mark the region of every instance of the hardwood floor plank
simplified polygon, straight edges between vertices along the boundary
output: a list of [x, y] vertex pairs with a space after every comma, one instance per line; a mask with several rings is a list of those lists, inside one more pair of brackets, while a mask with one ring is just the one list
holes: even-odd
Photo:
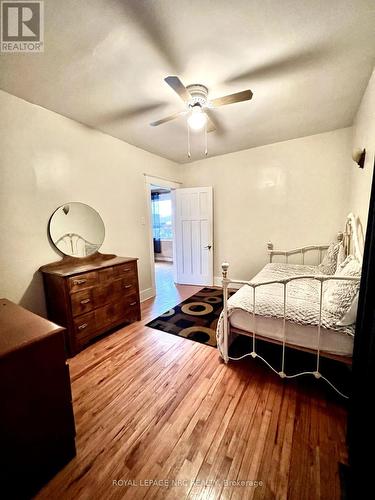
[[[260, 478], [268, 478], [264, 480], [264, 485], [260, 488], [254, 488], [253, 497], [257, 499], [270, 498], [276, 498], [270, 487], [270, 475], [280, 467], [280, 454], [278, 454], [278, 459], [275, 464], [272, 459], [274, 452], [276, 455], [278, 448], [278, 431], [280, 427], [284, 431], [282, 407], [285, 397], [285, 386], [280, 390], [275, 381], [275, 386], [271, 388], [273, 395], [273, 399], [269, 398], [267, 406], [268, 410], [271, 411], [271, 418], [267, 434], [265, 437], [265, 444], [258, 471], [256, 475]], [[279, 498], [282, 498], [280, 490], [278, 491]]]
[[283, 402], [279, 418], [277, 432], [276, 443], [269, 468], [269, 482], [273, 496], [278, 494], [281, 499], [287, 498], [287, 492], [289, 480], [290, 467], [295, 419], [296, 405], [296, 392], [293, 386], [285, 387], [283, 394]]

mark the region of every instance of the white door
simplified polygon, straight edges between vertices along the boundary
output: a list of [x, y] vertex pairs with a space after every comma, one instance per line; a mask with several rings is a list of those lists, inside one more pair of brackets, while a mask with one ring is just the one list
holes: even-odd
[[175, 245], [176, 267], [176, 280], [178, 284], [213, 285], [213, 206], [212, 187], [198, 187], [196, 188], [183, 188], [175, 190]]

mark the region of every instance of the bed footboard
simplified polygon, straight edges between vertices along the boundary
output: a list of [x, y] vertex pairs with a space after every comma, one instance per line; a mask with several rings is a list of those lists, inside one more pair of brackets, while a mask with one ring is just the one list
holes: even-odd
[[[334, 280], [360, 282], [360, 277], [354, 277], [327, 275], [303, 275], [288, 277], [282, 279], [265, 281], [254, 283], [250, 281], [232, 280], [228, 277], [229, 264], [225, 261], [222, 266], [223, 306], [223, 341], [221, 346], [217, 345], [226, 364], [231, 360], [237, 360], [242, 359], [248, 356], [255, 358], [257, 357], [267, 364], [272, 370], [282, 378], [293, 378], [302, 375], [312, 375], [316, 378], [322, 378], [339, 394], [345, 398], [349, 397], [344, 394], [331, 382], [320, 373], [320, 357], [325, 355], [320, 352], [320, 345], [322, 322], [323, 286], [326, 281]], [[256, 305], [256, 289], [261, 286], [275, 284], [283, 284], [283, 338], [281, 344], [282, 348], [281, 367], [279, 371], [273, 368], [269, 362], [256, 353], [256, 330], [251, 333], [252, 343], [252, 351], [238, 358], [229, 357], [229, 346], [230, 324], [228, 305], [228, 289], [231, 284], [236, 285], [247, 285], [251, 287], [253, 291], [253, 305], [252, 309], [253, 321], [253, 325], [255, 325]], [[319, 317], [317, 327], [317, 349], [313, 351], [316, 355], [316, 369], [313, 371], [307, 371], [301, 372], [291, 375], [287, 375], [285, 367], [285, 351], [288, 346], [286, 339], [286, 324], [287, 288], [287, 284], [294, 280], [311, 279], [317, 280], [320, 284], [319, 289]], [[296, 350], [300, 347], [293, 346]], [[263, 336], [261, 340], [267, 340]]]

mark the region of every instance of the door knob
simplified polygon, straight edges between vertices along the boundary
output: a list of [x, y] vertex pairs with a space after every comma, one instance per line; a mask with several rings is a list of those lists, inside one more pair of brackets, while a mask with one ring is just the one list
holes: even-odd
[[211, 250], [212, 246], [213, 245], [208, 245], [203, 248], [205, 248], [209, 250]]

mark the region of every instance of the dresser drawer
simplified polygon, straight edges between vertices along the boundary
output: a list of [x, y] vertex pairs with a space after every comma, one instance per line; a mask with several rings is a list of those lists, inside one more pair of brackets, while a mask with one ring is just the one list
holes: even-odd
[[98, 275], [96, 271], [85, 273], [78, 275], [72, 277], [68, 279], [68, 283], [70, 294], [90, 287], [96, 284], [98, 279]]
[[101, 284], [106, 284], [112, 280], [117, 277], [117, 272], [115, 267], [109, 267], [98, 271], [98, 282]]
[[108, 328], [112, 326], [126, 321], [125, 316], [125, 309], [123, 301], [119, 301], [107, 305], [98, 309], [95, 311], [96, 317], [96, 322], [99, 328], [103, 329]]
[[71, 296], [72, 316], [77, 316], [85, 313], [90, 311], [95, 307], [94, 303], [93, 290], [94, 289], [90, 288], [73, 294]]
[[132, 276], [128, 276], [128, 277], [118, 280], [118, 285], [117, 287], [121, 293], [121, 296], [123, 296], [137, 293], [138, 289], [137, 282], [136, 278]]
[[132, 322], [138, 320], [140, 316], [139, 303], [139, 299], [138, 295], [133, 293], [122, 300], [123, 305], [124, 309], [124, 321], [128, 322]]
[[107, 285], [102, 284], [93, 288], [93, 293], [94, 297], [95, 307], [100, 307], [112, 302], [116, 300], [121, 291], [121, 280], [117, 280], [108, 283]]
[[77, 339], [82, 340], [88, 339], [94, 334], [97, 329], [97, 323], [95, 310], [91, 312], [83, 315], [74, 319], [74, 323], [75, 333]]
[[125, 277], [132, 278], [136, 279], [137, 275], [136, 266], [134, 262], [129, 262], [129, 263], [116, 266], [115, 271], [117, 277]]

